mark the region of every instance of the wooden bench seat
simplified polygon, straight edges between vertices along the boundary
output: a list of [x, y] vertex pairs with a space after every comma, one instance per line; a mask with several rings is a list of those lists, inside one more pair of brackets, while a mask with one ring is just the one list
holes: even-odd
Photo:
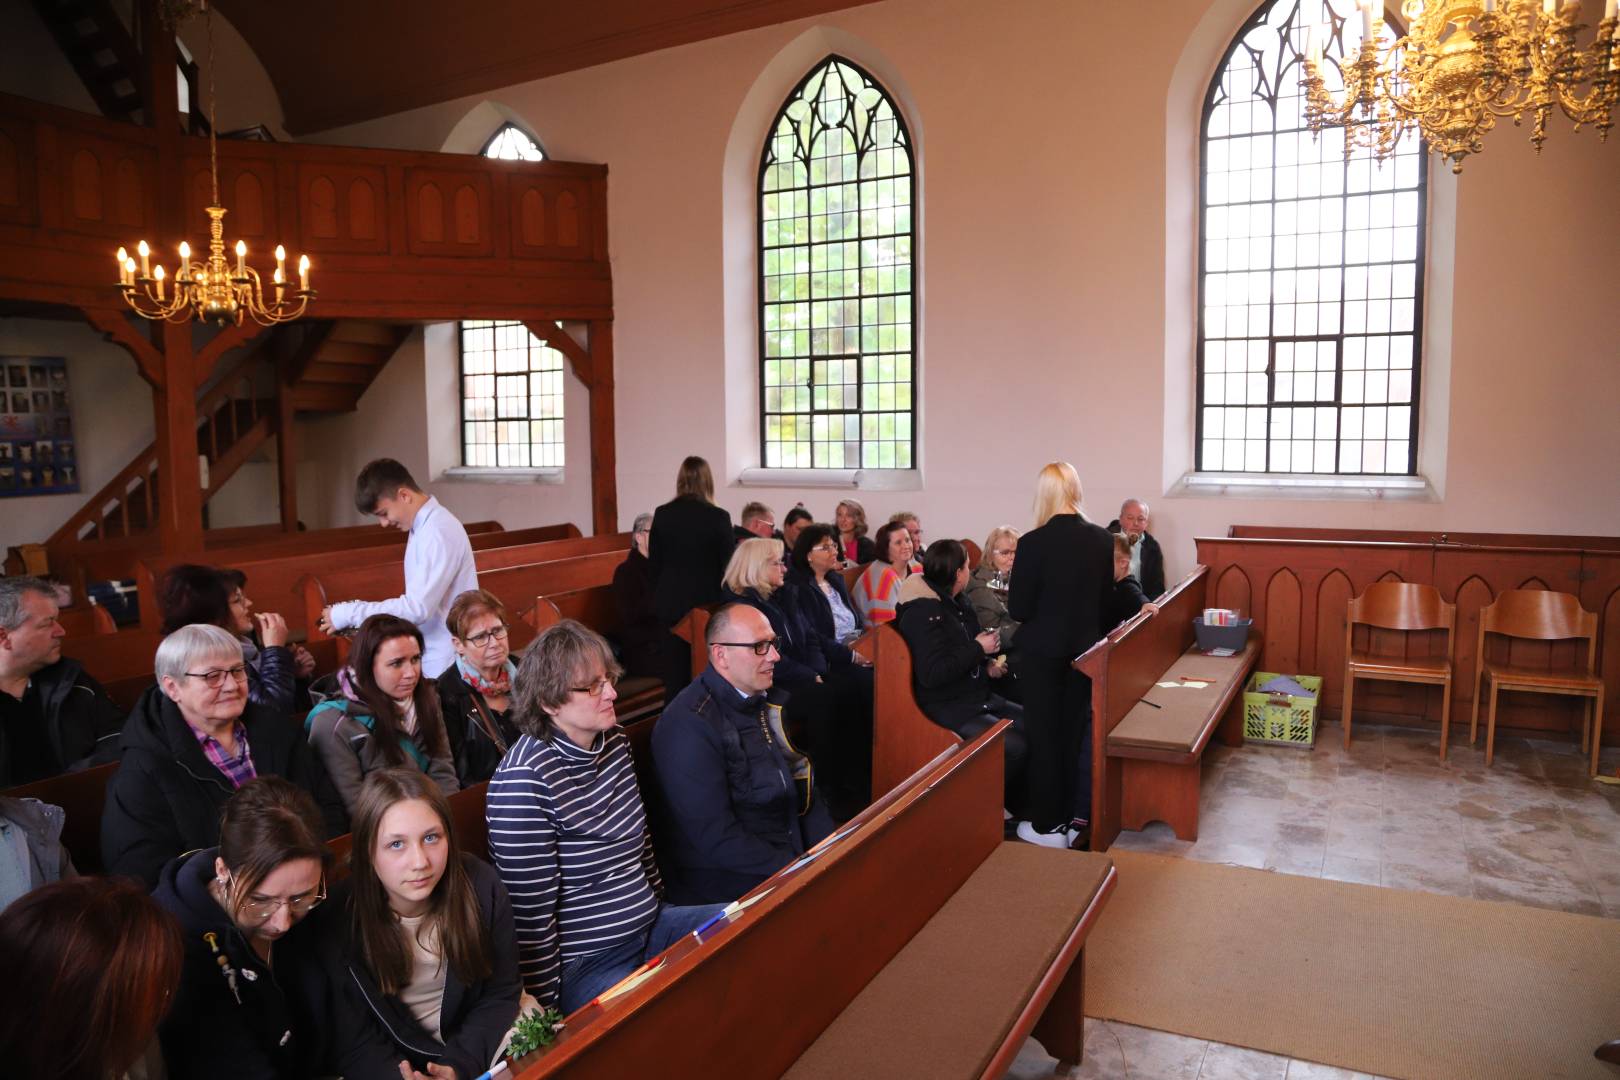
[[[1193, 620], [1204, 608], [1206, 567], [1200, 566], [1160, 597], [1158, 612], [1145, 611], [1122, 624], [1075, 661], [1075, 667], [1092, 679], [1092, 769], [1091, 850], [1104, 852], [1123, 828], [1139, 829], [1155, 819], [1170, 825], [1178, 838], [1193, 842], [1197, 837], [1202, 755], [1212, 737], [1234, 746], [1242, 743], [1241, 691], [1263, 647], [1252, 634], [1243, 651], [1226, 658], [1206, 656], [1194, 648]], [[1184, 676], [1210, 682], [1203, 689], [1156, 687], [1159, 681], [1178, 681]]]
[[[896, 1075], [938, 1077], [1003, 1075], [1031, 1032], [1062, 1062], [1078, 1063], [1083, 1049], [1083, 942], [1118, 879], [1106, 857], [1044, 849], [1005, 851], [1000, 810], [1005, 722], [967, 744], [946, 749], [800, 860], [769, 878], [743, 899], [746, 907], [699, 938], [690, 934], [653, 961], [647, 970], [571, 1015], [553, 1048], [515, 1063], [516, 1080], [566, 1076], [571, 1080], [648, 1075], [670, 1080], [778, 1077], [793, 1070], [809, 1054], [843, 1058], [883, 1009], [890, 1039], [940, 1030], [930, 1017], [941, 991], [954, 992], [953, 978], [964, 979], [966, 1007], [997, 1014], [954, 1031], [948, 1069], [934, 1067], [946, 1057], [915, 1059], [891, 1074], [864, 1061], [838, 1065], [839, 1076]], [[1011, 890], [1035, 891], [1027, 902], [1040, 915], [1010, 918], [1009, 904], [1026, 900]], [[811, 1057], [805, 1075], [826, 1075]]]
[[[1062, 1007], [1078, 1016], [1080, 980], [1049, 979], [1053, 971], [1079, 971], [1072, 966], [1113, 878], [1112, 860], [1092, 853], [1058, 851], [1005, 841], [984, 860], [949, 900], [849, 1005], [785, 1075], [790, 1078], [975, 1077], [1003, 1074], [1030, 1033], [1041, 1036], [1034, 1023], [1060, 989], [1077, 996]], [[939, 987], [919, 1007], [919, 987]], [[1016, 897], [1016, 918], [1008, 905]]]

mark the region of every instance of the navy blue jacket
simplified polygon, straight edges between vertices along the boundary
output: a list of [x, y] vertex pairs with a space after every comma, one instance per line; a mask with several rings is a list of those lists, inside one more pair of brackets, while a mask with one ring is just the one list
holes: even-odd
[[704, 904], [734, 901], [832, 832], [833, 822], [813, 789], [808, 810], [800, 814], [800, 795], [781, 747], [762, 725], [762, 710], [779, 707], [786, 695], [777, 689], [745, 698], [710, 666], [666, 707], [656, 723], [652, 737], [653, 759], [663, 802], [666, 844], [658, 854], [671, 904]]
[[[782, 591], [784, 604], [795, 608], [822, 638], [823, 649], [830, 662], [836, 665], [851, 664], [853, 654], [847, 646], [838, 641], [830, 603], [811, 573], [794, 568], [789, 570], [785, 585]], [[861, 611], [852, 600], [842, 573], [831, 571], [826, 579], [855, 618], [857, 629], [863, 625]]]
[[788, 690], [811, 682], [827, 673], [830, 666], [823, 639], [796, 605], [779, 603], [783, 590], [779, 590], [769, 598], [762, 597], [752, 588], [739, 594], [726, 590], [724, 603], [742, 603], [757, 608], [766, 616], [777, 639], [780, 657], [775, 668], [775, 682], [777, 686]]

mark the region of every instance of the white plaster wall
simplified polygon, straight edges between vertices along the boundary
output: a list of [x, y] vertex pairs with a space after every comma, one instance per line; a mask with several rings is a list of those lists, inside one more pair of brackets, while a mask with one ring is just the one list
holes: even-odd
[[0, 318], [0, 355], [59, 356], [66, 357], [81, 481], [81, 493], [0, 498], [0, 548], [45, 540], [154, 439], [150, 387], [139, 377], [134, 360], [120, 347], [105, 342], [99, 333], [80, 322]]
[[463, 521], [498, 520], [509, 529], [572, 521], [589, 535], [591, 528], [589, 473], [590, 447], [587, 391], [570, 372], [564, 379], [565, 467], [561, 483], [500, 483], [444, 477], [445, 470], [460, 464], [458, 332], [454, 323], [429, 324], [411, 335], [367, 390], [354, 413], [302, 419], [299, 426], [300, 518], [311, 528], [343, 526], [367, 521], [353, 507], [353, 481], [360, 468], [375, 457], [394, 457]]

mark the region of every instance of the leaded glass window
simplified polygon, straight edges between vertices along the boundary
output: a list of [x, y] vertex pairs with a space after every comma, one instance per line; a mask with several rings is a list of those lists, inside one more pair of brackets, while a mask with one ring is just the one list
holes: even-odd
[[[1324, 28], [1324, 80], [1339, 91], [1337, 60], [1360, 49], [1360, 23], [1352, 0], [1275, 0], [1255, 14], [1237, 35], [1207, 97], [1203, 128], [1197, 460], [1199, 470], [1262, 473], [1412, 474], [1416, 471], [1424, 252], [1425, 152], [1416, 134], [1405, 135], [1394, 158], [1380, 167], [1365, 150], [1344, 159], [1342, 131], [1333, 128], [1314, 138], [1303, 119], [1302, 63], [1311, 26]], [[1386, 24], [1384, 46], [1395, 37]]]
[[774, 121], [763, 151], [760, 176], [762, 457], [766, 467], [913, 469], [915, 429], [914, 242], [915, 181], [909, 132], [894, 102], [867, 72], [834, 55], [817, 65], [793, 91]]
[[[472, 467], [562, 467], [564, 463], [564, 362], [561, 354], [535, 337], [521, 321], [462, 321], [459, 336], [462, 404], [463, 464]], [[521, 161], [544, 161], [544, 154], [537, 143], [514, 124], [503, 125], [484, 146], [484, 157]]]

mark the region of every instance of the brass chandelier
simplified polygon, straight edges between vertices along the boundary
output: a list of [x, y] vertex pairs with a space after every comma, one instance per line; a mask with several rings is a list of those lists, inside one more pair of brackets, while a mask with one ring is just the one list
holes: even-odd
[[1531, 141], [1539, 154], [1547, 135], [1547, 122], [1555, 108], [1565, 113], [1577, 130], [1591, 123], [1604, 141], [1612, 124], [1620, 78], [1620, 40], [1616, 36], [1617, 0], [1608, 0], [1594, 40], [1583, 49], [1576, 44], [1584, 25], [1579, 0], [1404, 0], [1401, 11], [1409, 29], [1384, 56], [1379, 45], [1383, 22], [1378, 0], [1357, 0], [1362, 33], [1359, 49], [1336, 64], [1343, 81], [1343, 92], [1330, 91], [1323, 78], [1321, 32], [1313, 30], [1304, 65], [1305, 118], [1313, 133], [1342, 126], [1346, 160], [1358, 148], [1368, 148], [1380, 162], [1390, 158], [1402, 133], [1416, 127], [1433, 151], [1451, 160], [1453, 173], [1460, 173], [1465, 157], [1483, 150], [1483, 137], [1504, 116], [1520, 125], [1527, 113], [1532, 119]]
[[306, 254], [298, 259], [298, 289], [290, 289], [285, 263], [285, 249], [279, 244], [275, 249], [276, 264], [268, 295], [257, 270], [246, 263], [246, 244], [236, 241], [234, 268], [227, 260], [223, 229], [224, 208], [219, 197], [214, 84], [214, 56], [211, 13], [205, 13], [208, 20], [209, 138], [212, 201], [206, 212], [210, 218], [208, 256], [195, 262], [188, 242], [179, 244], [180, 267], [174, 275], [172, 295], [166, 291], [166, 273], [162, 263], [152, 264], [149, 244], [141, 239], [133, 256], [121, 246], [116, 253], [120, 293], [131, 308], [143, 318], [174, 322], [197, 321], [241, 325], [246, 317], [267, 326], [298, 319], [316, 294], [309, 284], [310, 263]]

